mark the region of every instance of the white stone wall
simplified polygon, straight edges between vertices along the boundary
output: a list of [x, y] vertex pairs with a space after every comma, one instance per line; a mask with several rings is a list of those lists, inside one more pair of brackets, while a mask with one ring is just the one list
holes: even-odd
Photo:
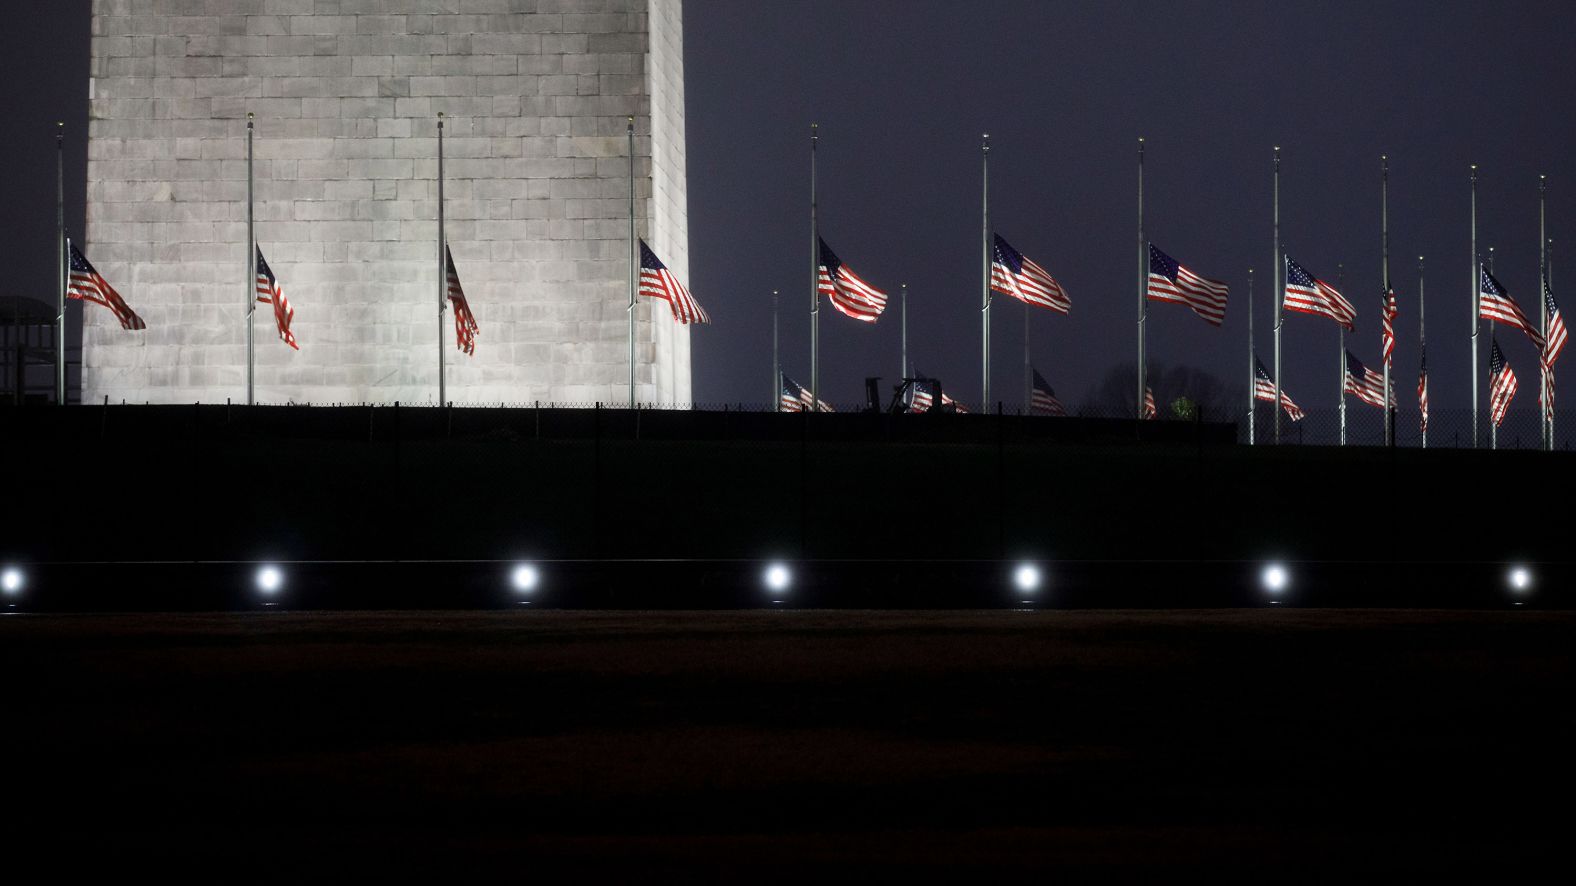
[[[256, 237], [296, 311], [297, 353], [278, 340], [266, 305], [255, 313], [258, 402], [435, 402], [437, 397], [436, 114], [445, 113], [447, 237], [481, 331], [474, 358], [454, 350], [451, 315], [443, 323], [449, 398], [457, 402], [623, 402], [628, 398], [628, 172], [626, 118], [636, 117], [637, 218], [640, 231], [681, 279], [688, 281], [681, 0], [94, 0], [86, 253], [149, 324], [146, 333], [123, 332], [106, 310], [85, 311], [83, 401], [215, 402], [245, 399], [244, 313], [247, 303], [245, 116], [254, 113]], [[688, 330], [673, 323], [665, 303], [642, 299], [637, 311], [637, 395], [643, 402], [688, 403], [690, 396]]]

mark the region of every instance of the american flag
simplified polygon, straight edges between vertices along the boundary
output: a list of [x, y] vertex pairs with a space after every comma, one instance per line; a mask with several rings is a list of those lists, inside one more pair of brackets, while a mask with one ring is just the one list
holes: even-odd
[[1294, 261], [1286, 256], [1286, 287], [1283, 307], [1287, 310], [1329, 317], [1349, 331], [1354, 330], [1355, 309], [1337, 290], [1315, 277]]
[[1543, 285], [1545, 308], [1545, 329], [1546, 341], [1541, 359], [1542, 389], [1542, 399], [1546, 417], [1552, 419], [1553, 415], [1555, 386], [1553, 367], [1567, 341], [1567, 331], [1551, 290], [1545, 278]]
[[1382, 358], [1385, 366], [1391, 366], [1395, 342], [1394, 327], [1393, 322], [1398, 312], [1396, 296], [1393, 289], [1388, 289], [1382, 299]]
[[[810, 410], [813, 400], [811, 392], [783, 373], [781, 377], [779, 411], [786, 412], [803, 412]], [[819, 404], [819, 412], [831, 412], [836, 411], [826, 402], [822, 399]]]
[[1042, 306], [1061, 313], [1070, 313], [1070, 301], [1062, 287], [1045, 269], [1022, 255], [999, 235], [995, 235], [990, 280], [990, 289], [1032, 305]]
[[[1383, 409], [1386, 401], [1383, 375], [1362, 364], [1351, 352], [1346, 351], [1346, 366], [1344, 380], [1344, 390], [1356, 396], [1363, 402]], [[1394, 406], [1393, 391], [1389, 403]]]
[[[1275, 399], [1275, 387], [1274, 382], [1262, 362], [1255, 357], [1254, 399], [1272, 403]], [[1292, 421], [1299, 421], [1305, 417], [1304, 411], [1294, 403], [1283, 389], [1280, 393], [1282, 407]]]
[[840, 261], [823, 239], [819, 241], [819, 263], [818, 290], [820, 294], [827, 296], [834, 308], [853, 319], [874, 323], [884, 310], [887, 300], [886, 293], [871, 286]]
[[709, 316], [691, 296], [688, 291], [656, 256], [642, 238], [639, 243], [641, 257], [639, 283], [640, 294], [665, 300], [669, 302], [675, 320], [682, 324], [696, 323], [709, 324]]
[[1521, 329], [1540, 351], [1545, 347], [1545, 340], [1536, 327], [1532, 325], [1515, 300], [1489, 271], [1486, 266], [1480, 265], [1480, 285], [1479, 312], [1480, 318], [1501, 323]]
[[1155, 398], [1152, 389], [1146, 385], [1145, 390], [1144, 404], [1141, 418], [1146, 419], [1157, 419], [1158, 415]]
[[468, 355], [473, 355], [475, 350], [475, 337], [479, 331], [479, 327], [469, 307], [456, 270], [451, 253], [445, 244], [447, 298], [452, 304], [454, 313], [458, 348]]
[[256, 281], [257, 301], [272, 304], [280, 338], [293, 349], [300, 349], [290, 328], [293, 318], [293, 309], [284, 295], [275, 276], [266, 262], [260, 248], [256, 248]]
[[1491, 386], [1490, 393], [1491, 420], [1496, 427], [1501, 424], [1518, 387], [1515, 374], [1503, 357], [1496, 340], [1492, 340], [1490, 367]]
[[1065, 417], [1066, 413], [1063, 405], [1056, 396], [1054, 391], [1038, 371], [1031, 368], [1032, 376], [1030, 415]]
[[950, 408], [953, 412], [961, 414], [968, 413], [969, 411], [964, 404], [950, 397], [943, 391], [941, 398], [943, 407]]
[[908, 412], [913, 413], [923, 413], [928, 411], [932, 406], [934, 402], [931, 383], [929, 379], [915, 378], [909, 386], [909, 405]]
[[1428, 415], [1429, 411], [1428, 398], [1428, 379], [1426, 361], [1426, 344], [1422, 348], [1418, 389], [1418, 398], [1421, 416], [1420, 421], [1420, 431], [1426, 432], [1428, 427]]
[[1147, 292], [1148, 300], [1183, 303], [1202, 318], [1216, 326], [1221, 325], [1226, 310], [1228, 287], [1222, 282], [1203, 278], [1182, 266], [1151, 243], [1149, 247], [1150, 261]]
[[142, 330], [146, 328], [144, 321], [130, 308], [119, 294], [103, 278], [69, 239], [67, 243], [70, 271], [68, 281], [67, 296], [73, 299], [89, 301], [105, 306], [113, 312], [125, 330]]

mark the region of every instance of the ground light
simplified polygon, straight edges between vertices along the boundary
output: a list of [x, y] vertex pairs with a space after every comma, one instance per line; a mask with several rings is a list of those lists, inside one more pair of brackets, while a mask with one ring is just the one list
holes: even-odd
[[[1531, 570], [1523, 565], [1515, 565], [1510, 568], [1507, 574], [1507, 582], [1513, 594], [1521, 595], [1526, 593], [1531, 589], [1533, 582]], [[1515, 605], [1521, 605], [1519, 600]]]
[[1261, 573], [1261, 583], [1264, 589], [1274, 601], [1278, 602], [1280, 597], [1288, 587], [1290, 579], [1290, 574], [1286, 567], [1279, 563], [1270, 563], [1265, 566]]
[[[763, 573], [763, 581], [767, 590], [777, 598], [786, 593], [792, 583], [792, 575], [788, 566], [780, 562], [773, 562], [767, 566]], [[780, 598], [773, 601], [780, 602]]]
[[1032, 563], [1022, 563], [1016, 567], [1013, 573], [1013, 581], [1017, 590], [1024, 593], [1032, 593], [1038, 590], [1042, 582], [1042, 573], [1039, 567]]
[[8, 596], [16, 596], [20, 594], [25, 584], [25, 575], [19, 567], [13, 566], [7, 566], [0, 573], [0, 589]]
[[530, 594], [538, 588], [540, 583], [540, 572], [536, 565], [529, 563], [520, 563], [515, 566], [511, 573], [511, 584], [515, 591], [522, 594]]
[[271, 596], [279, 592], [284, 584], [284, 575], [281, 569], [273, 565], [262, 565], [256, 572], [255, 581], [257, 589], [264, 595]]

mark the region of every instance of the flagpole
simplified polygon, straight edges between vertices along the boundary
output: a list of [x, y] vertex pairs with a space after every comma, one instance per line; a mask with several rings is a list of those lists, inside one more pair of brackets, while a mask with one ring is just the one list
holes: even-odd
[[[1540, 276], [1540, 290], [1538, 297], [1540, 304], [1540, 334], [1546, 342], [1548, 314], [1547, 298], [1542, 289], [1548, 286], [1547, 277], [1547, 256], [1544, 247], [1546, 232], [1546, 175], [1539, 175], [1539, 206], [1540, 228], [1539, 240]], [[1553, 418], [1552, 409], [1548, 404], [1544, 404], [1542, 409], [1544, 446], [1547, 451], [1552, 451], [1552, 432]], [[1540, 396], [1546, 399], [1550, 386], [1550, 381], [1546, 376], [1551, 375], [1551, 369], [1540, 356], [1540, 374], [1545, 377], [1541, 379]]]
[[1145, 358], [1145, 337], [1146, 305], [1145, 301], [1147, 256], [1143, 219], [1144, 147], [1144, 140], [1141, 136], [1138, 140], [1138, 288], [1137, 353], [1137, 403], [1138, 419], [1143, 420], [1146, 385]]
[[63, 122], [57, 122], [56, 138], [57, 146], [57, 311], [55, 335], [56, 367], [56, 405], [67, 405], [66, 393], [65, 332], [66, 321], [65, 312], [67, 281], [68, 275], [66, 269], [67, 263], [65, 238], [63, 180]]
[[1024, 306], [1024, 415], [1030, 414], [1032, 402], [1032, 371], [1030, 343], [1030, 305], [1025, 301]]
[[629, 190], [628, 199], [631, 260], [629, 282], [628, 323], [629, 375], [629, 389], [628, 406], [634, 410], [636, 401], [636, 305], [638, 290], [638, 270], [640, 261], [636, 219], [636, 182], [634, 119], [631, 115], [627, 120], [627, 130], [629, 173]]
[[811, 402], [809, 412], [819, 412], [818, 385], [818, 351], [819, 263], [819, 241], [817, 229], [816, 154], [818, 139], [818, 124], [811, 123], [811, 189], [810, 236], [811, 344]]
[[989, 133], [982, 135], [982, 390], [981, 409], [986, 409], [991, 402], [990, 381], [990, 313], [991, 302], [990, 281], [990, 231], [988, 205], [988, 173]]
[[1274, 234], [1273, 297], [1275, 301], [1274, 324], [1274, 376], [1275, 398], [1272, 410], [1274, 417], [1274, 443], [1278, 445], [1281, 441], [1281, 373], [1282, 369], [1281, 350], [1282, 303], [1282, 280], [1284, 272], [1279, 236], [1279, 214], [1278, 205], [1280, 162], [1280, 149], [1277, 145], [1274, 149], [1274, 201], [1273, 220]]
[[[1426, 372], [1426, 329], [1424, 315], [1425, 304], [1424, 299], [1424, 256], [1418, 256], [1418, 293], [1419, 299], [1418, 308], [1420, 353], [1424, 362], [1423, 368]], [[1421, 426], [1422, 448], [1427, 449], [1427, 430], [1426, 423]], [[1426, 374], [1423, 381], [1426, 385]]]
[[255, 345], [254, 340], [254, 316], [256, 300], [257, 276], [254, 201], [253, 146], [254, 126], [253, 113], [247, 112], [247, 212], [247, 277], [245, 321], [247, 360], [246, 383], [246, 400], [248, 407], [254, 404]]
[[[1338, 346], [1339, 350], [1338, 359], [1340, 374], [1338, 378], [1339, 382], [1339, 446], [1346, 446], [1346, 411], [1345, 388], [1346, 367], [1344, 343], [1344, 326], [1338, 325]], [[1344, 289], [1344, 265], [1338, 262], [1337, 271], [1338, 289]]]
[[1470, 294], [1471, 322], [1470, 331], [1471, 351], [1471, 374], [1472, 430], [1473, 448], [1477, 449], [1479, 438], [1479, 410], [1478, 353], [1480, 272], [1476, 236], [1476, 196], [1477, 166], [1473, 163], [1470, 167], [1471, 197], [1471, 287]]
[[[1491, 415], [1490, 431], [1490, 450], [1497, 450], [1497, 424], [1493, 422]], [[1488, 267], [1490, 274], [1495, 274], [1494, 258], [1495, 246], [1488, 247], [1489, 254]], [[1490, 334], [1491, 346], [1495, 341], [1495, 322], [1491, 319], [1488, 324], [1488, 330]], [[1492, 388], [1494, 379], [1490, 374], [1490, 383]]]
[[438, 250], [437, 260], [438, 276], [438, 383], [439, 393], [438, 404], [441, 408], [446, 402], [445, 307], [447, 291], [446, 239], [444, 201], [444, 112], [438, 112], [437, 135], [437, 192]]
[[772, 374], [773, 378], [772, 387], [772, 412], [781, 412], [781, 397], [782, 383], [780, 370], [779, 353], [778, 290], [772, 290]]
[[[1387, 155], [1382, 155], [1382, 275], [1384, 311], [1388, 314], [1390, 307], [1390, 283], [1388, 263], [1388, 204], [1387, 200], [1388, 180], [1388, 162]], [[1382, 353], [1383, 371], [1383, 384], [1384, 446], [1393, 446], [1393, 433], [1392, 428], [1393, 418], [1390, 400], [1391, 382], [1390, 378], [1391, 360], [1389, 353]], [[1392, 341], [1394, 336], [1393, 318], [1390, 322]]]
[[906, 306], [907, 288], [905, 282], [901, 287], [900, 307], [901, 335], [901, 348], [900, 355], [901, 367], [897, 382], [901, 385], [904, 378], [908, 376], [907, 345], [907, 317]]
[[1254, 394], [1256, 386], [1256, 373], [1253, 336], [1253, 291], [1254, 271], [1251, 267], [1248, 272], [1247, 304], [1248, 344], [1248, 364], [1249, 374], [1247, 423], [1248, 427], [1248, 442], [1250, 446], [1256, 445], [1255, 438], [1255, 432], [1256, 406]]

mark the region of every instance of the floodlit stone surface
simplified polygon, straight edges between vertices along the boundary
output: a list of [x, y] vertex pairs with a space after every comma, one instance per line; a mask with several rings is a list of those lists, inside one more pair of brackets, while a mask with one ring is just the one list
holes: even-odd
[[[682, 281], [689, 280], [681, 0], [94, 0], [86, 253], [148, 323], [145, 333], [124, 332], [106, 310], [85, 312], [83, 401], [218, 402], [245, 398], [246, 224], [246, 113], [254, 113], [256, 238], [294, 308], [299, 353], [280, 342], [266, 304], [254, 314], [258, 402], [435, 402], [438, 378], [437, 113], [445, 113], [447, 237], [480, 330], [474, 357], [456, 351], [451, 313], [443, 318], [449, 398], [456, 402], [626, 402], [628, 395], [628, 172], [626, 119], [635, 116], [638, 230]], [[637, 395], [642, 402], [687, 403], [690, 397], [689, 330], [674, 324], [666, 304], [642, 298], [636, 309]]]

